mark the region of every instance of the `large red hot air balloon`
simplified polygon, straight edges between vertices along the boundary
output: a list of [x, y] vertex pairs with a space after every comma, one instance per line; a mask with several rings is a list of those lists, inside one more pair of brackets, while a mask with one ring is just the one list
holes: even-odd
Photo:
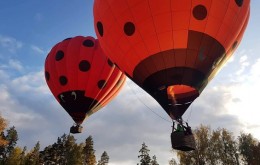
[[200, 94], [204, 88], [234, 51], [240, 42], [246, 27], [249, 18], [250, 6], [250, 0], [94, 0], [94, 23], [97, 36], [104, 51], [116, 64], [123, 71], [137, 84], [152, 96], [163, 108], [171, 118], [180, 120], [181, 117], [190, 105]]
[[51, 91], [56, 99], [72, 118], [77, 125], [71, 128], [71, 133], [77, 133], [81, 132], [81, 127], [80, 125], [84, 120], [86, 118], [106, 105], [111, 99], [115, 97], [123, 85], [126, 79], [125, 75], [115, 66], [113, 62], [108, 59], [103, 52], [98, 41], [92, 37], [77, 36], [77, 37], [67, 39], [55, 45], [46, 58], [45, 65], [45, 75], [46, 81]]

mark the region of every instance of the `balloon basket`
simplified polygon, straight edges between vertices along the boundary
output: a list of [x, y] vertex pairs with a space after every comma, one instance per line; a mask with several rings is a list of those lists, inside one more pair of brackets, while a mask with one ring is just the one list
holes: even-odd
[[80, 125], [75, 125], [70, 128], [70, 133], [74, 134], [79, 133], [81, 133], [83, 129], [84, 128]]
[[195, 139], [193, 135], [194, 134], [186, 134], [188, 133], [184, 131], [180, 132], [176, 131], [171, 133], [171, 138], [172, 148], [177, 150], [186, 151], [190, 151], [195, 150]]

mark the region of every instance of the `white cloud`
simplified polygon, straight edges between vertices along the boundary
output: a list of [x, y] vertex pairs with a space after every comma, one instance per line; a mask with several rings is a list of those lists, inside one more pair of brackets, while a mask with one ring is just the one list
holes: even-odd
[[35, 52], [39, 54], [45, 54], [45, 51], [41, 48], [37, 46], [33, 45], [31, 45], [31, 49]]
[[19, 128], [28, 129], [32, 128], [30, 127], [35, 127], [35, 125], [31, 124], [29, 124], [33, 121], [41, 120], [41, 117], [37, 114], [33, 112], [27, 107], [19, 103], [19, 101], [17, 101], [14, 95], [10, 92], [10, 88], [6, 85], [0, 85], [0, 90], [1, 94], [0, 99], [0, 108], [1, 114], [11, 123], [8, 125], [14, 125]]
[[5, 80], [9, 80], [9, 75], [3, 70], [1, 70], [2, 68], [0, 65], [0, 81], [2, 84], [8, 82]]
[[9, 92], [8, 94], [7, 87], [5, 85], [1, 84], [0, 87], [0, 94], [1, 92], [0, 99], [1, 101], [5, 101], [9, 99], [10, 97]]
[[9, 52], [14, 53], [23, 46], [22, 42], [18, 41], [14, 38], [8, 36], [4, 36], [0, 35], [0, 45], [2, 48], [6, 48]]
[[[2, 73], [5, 71], [11, 71], [9, 70], [21, 72], [25, 69], [24, 68], [22, 64], [19, 60], [15, 59], [9, 59], [9, 61], [5, 64], [0, 64], [0, 69], [2, 69]], [[4, 74], [7, 75], [7, 73]]]
[[[230, 130], [236, 129], [235, 133], [238, 134], [242, 131], [253, 134], [256, 138], [260, 139], [260, 125], [257, 110], [259, 100], [258, 97], [260, 89], [259, 83], [260, 81], [260, 59], [254, 59], [250, 60], [244, 51], [243, 53], [239, 53], [240, 57], [236, 62], [229, 66], [228, 70], [237, 70], [236, 74], [229, 74], [229, 77], [222, 76], [221, 81], [220, 80], [217, 82], [209, 85], [210, 89], [207, 87], [204, 92], [207, 97], [211, 97], [212, 95], [219, 96], [211, 100], [212, 101], [214, 100], [222, 104], [221, 106], [216, 106], [217, 112], [222, 111], [222, 113], [226, 115], [236, 119], [236, 121], [231, 121], [234, 123], [231, 125], [237, 124], [236, 128]], [[211, 93], [207, 93], [211, 90], [216, 90], [214, 91], [221, 94]], [[226, 75], [225, 71], [220, 74]], [[210, 105], [213, 105], [209, 100]], [[225, 127], [230, 127], [230, 124]], [[241, 65], [237, 65], [238, 62]]]
[[23, 67], [20, 61], [14, 59], [10, 59], [9, 62], [9, 68], [22, 72], [20, 71], [23, 71]]
[[20, 92], [29, 92], [47, 94], [49, 93], [49, 90], [45, 82], [44, 75], [43, 71], [38, 71], [40, 72], [35, 72], [29, 73], [25, 75], [18, 77], [15, 78], [11, 80], [11, 85], [14, 87], [20, 87], [16, 89], [16, 90]]
[[236, 71], [236, 75], [239, 76], [245, 71], [250, 64], [249, 60], [248, 62], [248, 57], [245, 53], [244, 51], [243, 54], [240, 58], [239, 60], [240, 68]]
[[[50, 141], [45, 138], [44, 134], [48, 135], [53, 141], [62, 134], [59, 127], [67, 125], [63, 123], [63, 119], [67, 117], [66, 112], [62, 112], [60, 107], [47, 89], [47, 85], [45, 83], [43, 71], [29, 73], [19, 77], [13, 78], [7, 76], [8, 74], [7, 72], [0, 70], [0, 75], [4, 75], [6, 79], [1, 81], [0, 88], [0, 111], [4, 118], [6, 118], [9, 122], [9, 126], [15, 125], [19, 134], [19, 143], [23, 145], [27, 145], [30, 149], [38, 140], [42, 141], [44, 146], [48, 145]], [[33, 145], [32, 141], [36, 141]]]
[[[257, 82], [258, 79], [259, 81], [260, 73], [260, 59], [258, 59], [254, 62], [256, 63], [251, 67], [250, 74], [250, 76], [252, 81]], [[255, 77], [256, 80], [254, 80]]]
[[244, 55], [240, 58], [239, 62], [242, 63], [247, 61], [248, 57], [245, 55]]

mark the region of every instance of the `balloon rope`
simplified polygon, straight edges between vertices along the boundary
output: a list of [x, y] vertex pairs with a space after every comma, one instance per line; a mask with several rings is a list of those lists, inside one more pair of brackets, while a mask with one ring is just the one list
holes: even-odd
[[187, 119], [187, 124], [189, 120], [191, 118], [191, 114], [193, 109], [193, 104], [191, 104], [190, 112]]
[[140, 97], [138, 97], [137, 93], [133, 90], [127, 82], [126, 83], [129, 88], [130, 88], [133, 93], [134, 94], [135, 94], [138, 99], [144, 106], [148, 108], [148, 110], [149, 110], [162, 119], [167, 122], [168, 122], [172, 123], [173, 122], [163, 117], [150, 108], [149, 106], [142, 101]]

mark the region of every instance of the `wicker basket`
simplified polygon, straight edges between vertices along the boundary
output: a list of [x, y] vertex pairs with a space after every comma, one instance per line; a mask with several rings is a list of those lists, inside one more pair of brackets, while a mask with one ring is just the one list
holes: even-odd
[[77, 133], [81, 133], [83, 128], [83, 127], [79, 125], [74, 125], [76, 126], [72, 126], [70, 129], [70, 133], [76, 134]]
[[184, 151], [188, 151], [195, 150], [195, 139], [193, 135], [194, 134], [186, 134], [188, 133], [184, 131], [180, 132], [179, 132], [176, 131], [171, 133], [171, 138], [172, 148], [178, 150]]

